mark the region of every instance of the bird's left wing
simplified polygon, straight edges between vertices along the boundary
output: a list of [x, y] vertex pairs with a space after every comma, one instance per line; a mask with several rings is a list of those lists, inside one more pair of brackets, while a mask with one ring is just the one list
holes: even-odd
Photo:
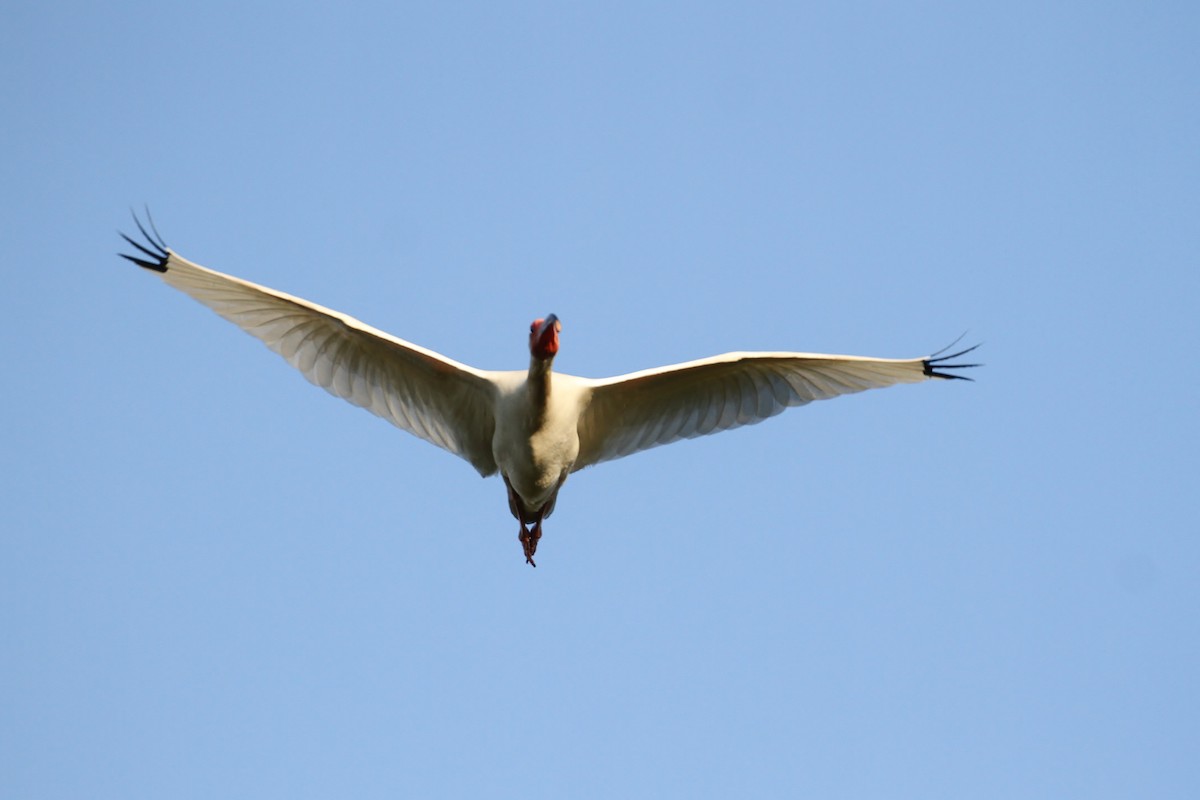
[[496, 386], [489, 374], [390, 335], [349, 316], [296, 297], [194, 264], [171, 251], [157, 235], [151, 236], [138, 221], [146, 242], [141, 243], [121, 234], [141, 254], [124, 257], [146, 269], [159, 273], [164, 282], [187, 294], [258, 339], [300, 371], [310, 382], [393, 423], [398, 427], [467, 460], [484, 476], [497, 471], [492, 451]]
[[673, 442], [760, 422], [794, 406], [870, 389], [934, 379], [965, 378], [946, 371], [976, 365], [948, 363], [974, 348], [948, 355], [909, 359], [883, 359], [853, 356], [797, 353], [733, 353], [586, 383], [591, 396], [579, 422], [580, 451], [573, 470]]

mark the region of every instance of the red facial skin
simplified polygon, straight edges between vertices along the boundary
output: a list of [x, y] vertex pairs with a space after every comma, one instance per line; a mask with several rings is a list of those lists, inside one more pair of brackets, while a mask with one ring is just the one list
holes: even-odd
[[558, 334], [562, 327], [556, 318], [552, 325], [547, 325], [543, 330], [544, 319], [540, 318], [533, 321], [530, 327], [530, 351], [535, 357], [546, 360], [554, 357], [559, 350], [559, 338]]

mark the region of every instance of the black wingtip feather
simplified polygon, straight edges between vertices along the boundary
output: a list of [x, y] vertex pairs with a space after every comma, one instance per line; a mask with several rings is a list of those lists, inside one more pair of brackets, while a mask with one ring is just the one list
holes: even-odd
[[155, 227], [153, 220], [146, 207], [146, 214], [153, 236], [146, 228], [137, 216], [135, 212], [131, 212], [135, 223], [144, 240], [145, 244], [137, 242], [129, 236], [118, 231], [119, 235], [127, 242], [149, 259], [144, 259], [137, 256], [120, 253], [118, 255], [145, 269], [165, 273], [170, 255], [169, 249]]
[[979, 363], [947, 363], [953, 360], [973, 351], [980, 347], [982, 343], [973, 346], [947, 355], [939, 355], [954, 346], [962, 337], [961, 336], [954, 342], [923, 361], [924, 374], [930, 377], [944, 379], [953, 379], [973, 381], [974, 379], [967, 376], [945, 371], [973, 368], [984, 366]]

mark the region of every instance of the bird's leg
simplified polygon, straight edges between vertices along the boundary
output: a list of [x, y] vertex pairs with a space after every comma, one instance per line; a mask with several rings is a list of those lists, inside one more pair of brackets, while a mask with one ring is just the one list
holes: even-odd
[[[533, 557], [542, 534], [541, 530], [542, 520], [553, 507], [553, 501], [544, 505], [541, 509], [535, 512], [531, 512], [527, 509], [506, 475], [503, 475], [507, 489], [510, 509], [514, 516], [518, 519], [520, 526], [518, 538], [522, 546], [526, 561], [531, 566], [536, 567]], [[526, 528], [528, 524], [532, 524], [532, 528]]]
[[522, 520], [519, 539], [523, 547], [524, 553], [526, 560], [531, 566], [536, 567], [533, 556], [536, 552], [538, 542], [542, 536], [541, 527], [543, 514], [539, 512], [533, 521], [533, 527], [527, 530]]
[[525, 526], [522, 521], [520, 529], [519, 540], [522, 545], [526, 562], [535, 568], [537, 566], [532, 557], [536, 551], [537, 540]]
[[[530, 520], [527, 516], [524, 506], [505, 474], [504, 478], [508, 493], [510, 509], [519, 522], [519, 540], [522, 545], [526, 561], [532, 566], [537, 567], [532, 557], [536, 551], [537, 541], [540, 537], [540, 523], [542, 514], [537, 514], [535, 519]], [[531, 521], [535, 524], [533, 533], [526, 528], [527, 523]]]

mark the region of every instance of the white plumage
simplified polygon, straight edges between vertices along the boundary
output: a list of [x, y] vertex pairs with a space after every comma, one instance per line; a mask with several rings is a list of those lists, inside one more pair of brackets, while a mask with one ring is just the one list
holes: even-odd
[[790, 407], [870, 389], [937, 378], [963, 378], [948, 371], [977, 365], [948, 363], [974, 348], [939, 357], [896, 359], [781, 352], [736, 352], [606, 379], [591, 379], [550, 372], [561, 326], [553, 314], [530, 327], [530, 365], [527, 371], [488, 371], [470, 367], [309, 301], [202, 267], [177, 255], [138, 222], [145, 243], [121, 235], [142, 254], [124, 257], [149, 270], [257, 338], [299, 370], [309, 381], [468, 461], [484, 477], [499, 472], [508, 486], [510, 509], [521, 525], [520, 537], [527, 561], [532, 565], [543, 519], [552, 512], [559, 488], [570, 472], [668, 443], [760, 422]]

